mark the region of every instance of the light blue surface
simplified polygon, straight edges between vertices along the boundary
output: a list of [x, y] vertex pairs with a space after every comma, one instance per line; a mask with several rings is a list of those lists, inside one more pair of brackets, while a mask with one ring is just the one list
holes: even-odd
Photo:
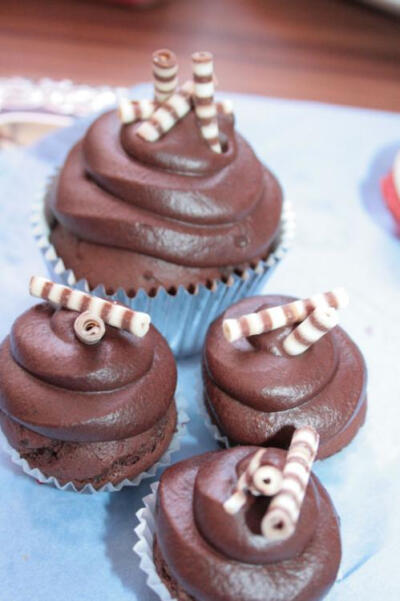
[[[339, 285], [348, 287], [352, 305], [342, 313], [342, 323], [365, 353], [370, 375], [369, 392], [370, 404], [367, 424], [352, 445], [336, 456], [316, 466], [316, 471], [329, 491], [341, 517], [344, 552], [339, 581], [326, 599], [330, 601], [374, 600], [397, 601], [400, 597], [400, 523], [399, 434], [400, 406], [399, 373], [400, 241], [393, 236], [391, 219], [381, 205], [378, 180], [389, 168], [396, 149], [400, 147], [400, 116], [395, 114], [235, 95], [235, 109], [239, 126], [261, 157], [280, 177], [287, 196], [294, 202], [298, 220], [297, 244], [267, 284], [267, 290], [303, 296]], [[150, 479], [137, 488], [125, 489], [119, 493], [86, 496], [63, 492], [38, 484], [9, 463], [8, 457], [0, 453], [0, 601], [155, 601], [155, 597], [146, 587], [136, 556], [130, 551], [134, 541], [135, 514], [149, 490]], [[30, 206], [53, 164], [61, 160], [69, 143], [83, 128], [76, 125], [74, 132], [62, 131], [30, 151], [8, 151], [0, 155], [0, 235], [1, 312], [0, 335], [6, 335], [15, 317], [33, 302], [27, 295], [28, 276], [45, 272], [27, 225]], [[216, 446], [194, 410], [200, 389], [198, 359], [179, 364], [179, 385], [189, 403], [192, 420], [182, 449], [174, 458], [188, 456]], [[147, 88], [142, 86], [137, 93], [143, 95]]]

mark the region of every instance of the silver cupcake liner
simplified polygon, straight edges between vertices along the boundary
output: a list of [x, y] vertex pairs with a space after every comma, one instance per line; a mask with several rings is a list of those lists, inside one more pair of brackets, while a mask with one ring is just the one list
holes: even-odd
[[200, 352], [209, 326], [227, 307], [241, 299], [258, 293], [290, 247], [294, 236], [295, 228], [294, 212], [291, 203], [285, 201], [282, 212], [280, 235], [276, 247], [268, 256], [266, 260], [261, 260], [253, 267], [248, 267], [239, 275], [235, 273], [231, 274], [226, 282], [215, 280], [210, 288], [202, 284], [197, 285], [194, 292], [180, 286], [174, 296], [161, 287], [152, 298], [141, 288], [132, 299], [121, 287], [114, 295], [108, 295], [104, 285], [99, 285], [91, 290], [86, 279], [77, 280], [72, 270], [67, 268], [49, 240], [50, 231], [44, 215], [44, 206], [43, 199], [47, 190], [47, 185], [38, 203], [34, 205], [31, 220], [34, 236], [47, 266], [51, 279], [60, 283], [95, 294], [100, 297], [120, 302], [135, 310], [145, 312], [151, 315], [152, 322], [167, 340], [175, 356], [180, 357], [188, 356]]
[[189, 421], [189, 417], [186, 412], [186, 404], [178, 392], [176, 396], [176, 402], [178, 415], [176, 431], [172, 439], [168, 448], [158, 461], [154, 464], [146, 471], [141, 473], [133, 479], [125, 479], [116, 485], [111, 483], [107, 483], [97, 490], [90, 484], [86, 484], [83, 488], [79, 489], [71, 482], [62, 484], [54, 477], [45, 475], [37, 468], [31, 468], [28, 462], [20, 456], [17, 450], [11, 447], [0, 428], [0, 445], [4, 451], [10, 456], [12, 462], [21, 467], [24, 473], [32, 477], [42, 484], [49, 484], [61, 490], [81, 493], [92, 494], [102, 492], [116, 492], [127, 486], [138, 486], [145, 479], [154, 477], [159, 469], [171, 465], [172, 461], [172, 454], [180, 449], [181, 439], [184, 435], [186, 431], [186, 425]]
[[146, 580], [147, 584], [158, 596], [163, 601], [177, 601], [177, 599], [173, 598], [159, 576], [156, 569], [153, 558], [153, 546], [155, 531], [155, 513], [156, 495], [159, 483], [157, 482], [151, 484], [152, 493], [143, 498], [144, 507], [139, 510], [136, 514], [139, 523], [135, 530], [138, 540], [132, 549], [140, 557], [140, 568], [146, 575]]

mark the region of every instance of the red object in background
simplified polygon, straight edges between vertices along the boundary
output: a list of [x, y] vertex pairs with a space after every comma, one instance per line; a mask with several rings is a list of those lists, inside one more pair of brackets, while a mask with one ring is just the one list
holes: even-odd
[[400, 199], [395, 187], [392, 174], [391, 172], [381, 180], [381, 188], [384, 199], [386, 204], [397, 224], [400, 229]]

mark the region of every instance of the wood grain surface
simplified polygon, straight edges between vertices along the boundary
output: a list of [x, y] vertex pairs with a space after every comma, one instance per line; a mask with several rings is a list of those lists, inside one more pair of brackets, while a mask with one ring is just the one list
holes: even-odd
[[206, 49], [214, 52], [217, 73], [221, 89], [292, 98], [308, 99], [400, 111], [400, 19], [350, 1], [340, 0], [170, 0], [144, 10], [103, 2], [82, 0], [3, 0], [0, 4], [0, 76], [22, 75], [36, 78], [48, 76], [56, 79], [69, 78], [75, 81], [96, 84], [129, 85], [150, 79], [150, 53], [158, 47], [171, 47], [178, 54], [183, 71], [189, 72], [189, 56], [196, 49]]

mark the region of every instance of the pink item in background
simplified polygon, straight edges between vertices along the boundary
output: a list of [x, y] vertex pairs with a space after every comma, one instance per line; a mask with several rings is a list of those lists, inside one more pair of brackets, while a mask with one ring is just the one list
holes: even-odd
[[381, 180], [381, 189], [386, 205], [395, 221], [398, 229], [398, 235], [400, 235], [400, 192], [398, 184], [399, 177], [396, 178], [396, 171], [398, 176], [400, 169], [400, 151], [396, 156], [392, 170]]

